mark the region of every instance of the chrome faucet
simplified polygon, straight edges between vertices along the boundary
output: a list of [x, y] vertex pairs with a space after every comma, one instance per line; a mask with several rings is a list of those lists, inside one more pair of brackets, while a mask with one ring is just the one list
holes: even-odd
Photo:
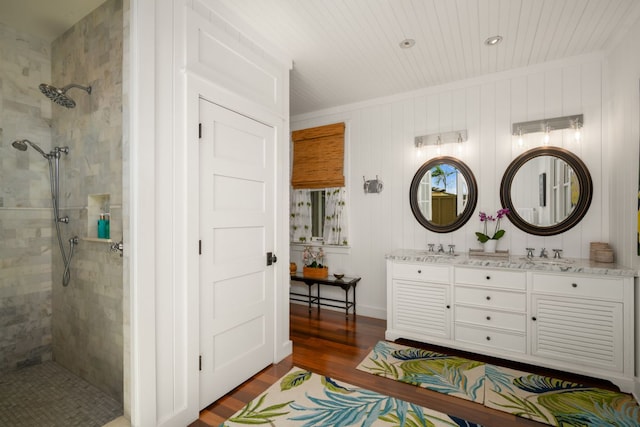
[[434, 252], [434, 245], [433, 243], [429, 243], [428, 246], [429, 249], [427, 250], [430, 252]]
[[546, 253], [546, 248], [542, 248], [539, 256], [541, 258], [548, 258], [547, 251]]
[[455, 245], [449, 244], [451, 245], [448, 245], [449, 250], [449, 254], [454, 254], [454, 251]]
[[440, 244], [439, 243], [437, 252], [440, 253], [444, 253], [444, 249], [442, 244]]
[[563, 258], [561, 256], [562, 250], [560, 249], [552, 249], [554, 252], [554, 259], [559, 259]]
[[526, 248], [527, 254], [526, 253], [526, 258], [530, 259], [534, 258], [534, 252], [535, 248]]

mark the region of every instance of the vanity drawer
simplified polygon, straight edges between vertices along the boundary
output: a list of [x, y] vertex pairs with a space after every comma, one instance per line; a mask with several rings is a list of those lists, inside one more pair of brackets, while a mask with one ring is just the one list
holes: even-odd
[[393, 263], [393, 278], [399, 278], [413, 280], [425, 281], [443, 283], [450, 283], [450, 267], [446, 266], [438, 266], [422, 264], [411, 264]]
[[463, 304], [499, 309], [504, 309], [512, 311], [519, 311], [524, 312], [526, 309], [526, 294], [522, 293], [504, 291], [486, 288], [472, 287], [456, 286], [454, 300], [456, 305]]
[[566, 275], [533, 273], [533, 291], [536, 292], [558, 294], [569, 296], [600, 298], [610, 300], [623, 301], [623, 280], [609, 278], [578, 275]]
[[509, 289], [526, 290], [526, 273], [521, 271], [496, 270], [475, 268], [456, 267], [455, 272], [455, 282], [458, 283], [487, 286]]
[[455, 329], [455, 341], [465, 342], [490, 347], [497, 350], [506, 350], [521, 353], [526, 353], [526, 339], [524, 334], [513, 333], [498, 331], [487, 328], [477, 328], [456, 324]]
[[479, 326], [491, 328], [499, 328], [521, 332], [525, 332], [526, 326], [526, 315], [523, 313], [518, 313], [498, 311], [488, 309], [462, 306], [455, 306], [455, 321], [474, 324]]

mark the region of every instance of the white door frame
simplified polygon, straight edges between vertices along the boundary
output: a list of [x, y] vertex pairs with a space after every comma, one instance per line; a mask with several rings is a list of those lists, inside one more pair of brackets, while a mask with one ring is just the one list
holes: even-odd
[[[289, 129], [288, 106], [279, 114], [193, 75], [176, 65], [175, 49], [184, 39], [183, 17], [185, 4], [181, 1], [130, 0], [130, 128], [129, 165], [130, 186], [129, 191], [129, 242], [125, 242], [125, 271], [129, 271], [130, 295], [130, 331], [124, 331], [131, 343], [130, 366], [130, 377], [124, 381], [130, 384], [131, 419], [132, 426], [182, 426], [198, 418], [198, 382], [197, 359], [199, 350], [198, 329], [198, 257], [190, 255], [198, 239], [198, 221], [191, 221], [192, 216], [198, 212], [198, 199], [188, 189], [190, 184], [197, 183], [197, 150], [184, 150], [182, 144], [197, 140], [198, 98], [202, 96], [234, 110], [244, 112], [259, 121], [270, 124], [276, 129], [277, 141], [276, 213], [278, 233], [274, 252], [280, 257], [277, 263], [275, 305], [276, 313], [274, 363], [292, 353], [288, 322], [289, 256], [288, 227], [289, 186]], [[158, 298], [164, 298], [172, 292], [177, 292], [180, 299], [171, 306], [171, 314], [158, 309]], [[158, 273], [158, 266], [168, 262], [172, 264], [170, 278]], [[158, 327], [160, 321], [171, 326], [171, 331]], [[289, 91], [287, 78], [283, 91], [286, 98]], [[168, 181], [171, 188], [163, 188]]]

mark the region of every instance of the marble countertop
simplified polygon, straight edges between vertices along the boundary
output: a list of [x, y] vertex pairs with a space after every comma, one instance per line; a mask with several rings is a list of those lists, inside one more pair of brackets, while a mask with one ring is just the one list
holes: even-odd
[[516, 270], [529, 270], [545, 272], [554, 272], [601, 275], [633, 277], [638, 275], [638, 271], [613, 263], [599, 263], [584, 259], [567, 258], [557, 259], [536, 257], [530, 260], [523, 255], [513, 255], [503, 258], [491, 258], [480, 255], [466, 253], [446, 254], [439, 254], [425, 250], [407, 249], [398, 249], [384, 256], [388, 260], [423, 263], [436, 263], [461, 266], [471, 266], [491, 268], [500, 268]]

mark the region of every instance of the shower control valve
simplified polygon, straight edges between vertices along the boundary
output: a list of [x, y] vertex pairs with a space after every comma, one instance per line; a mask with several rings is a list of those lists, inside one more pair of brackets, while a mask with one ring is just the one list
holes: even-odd
[[67, 146], [63, 147], [54, 147], [54, 152], [56, 153], [60, 153], [69, 154], [69, 147]]
[[69, 223], [69, 217], [67, 216], [62, 217], [58, 218], [58, 222], [59, 222], [67, 224]]
[[111, 245], [110, 248], [112, 252], [120, 252], [120, 256], [122, 257], [123, 256], [123, 252], [124, 246], [123, 241], [118, 241], [120, 242], [116, 242]]

